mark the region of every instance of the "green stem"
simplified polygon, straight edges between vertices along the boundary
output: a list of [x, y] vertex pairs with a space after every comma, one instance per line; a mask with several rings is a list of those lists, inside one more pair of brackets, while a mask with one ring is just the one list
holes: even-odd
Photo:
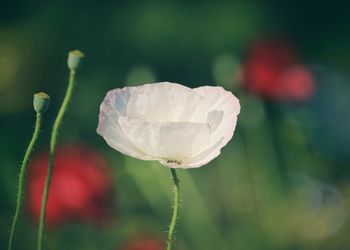
[[22, 205], [24, 189], [24, 179], [29, 159], [34, 146], [37, 140], [40, 131], [41, 121], [41, 114], [37, 112], [36, 119], [36, 120], [34, 132], [28, 147], [25, 153], [25, 155], [21, 165], [19, 177], [18, 182], [18, 187], [17, 200], [15, 212], [11, 228], [9, 242], [8, 246], [8, 250], [12, 250], [12, 249], [15, 233], [16, 228], [19, 216]]
[[177, 218], [179, 208], [180, 194], [179, 182], [180, 182], [177, 176], [176, 171], [175, 169], [171, 168], [171, 173], [174, 183], [174, 200], [173, 213], [171, 221], [169, 228], [167, 243], [167, 250], [171, 250], [172, 248], [173, 240]]
[[46, 210], [50, 185], [52, 174], [56, 143], [57, 136], [60, 125], [67, 108], [69, 102], [71, 98], [73, 90], [75, 77], [75, 71], [71, 69], [70, 73], [69, 82], [64, 99], [60, 108], [57, 116], [54, 123], [51, 135], [50, 142], [50, 149], [48, 169], [47, 177], [46, 177], [43, 195], [42, 197], [41, 212], [40, 211], [39, 225], [37, 243], [37, 250], [43, 250], [44, 226], [45, 222]]

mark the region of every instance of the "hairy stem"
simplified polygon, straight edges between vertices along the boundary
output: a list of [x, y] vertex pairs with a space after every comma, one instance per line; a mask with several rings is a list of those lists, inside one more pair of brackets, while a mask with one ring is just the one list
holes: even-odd
[[179, 208], [180, 196], [179, 180], [177, 176], [176, 171], [175, 169], [171, 168], [171, 172], [172, 178], [174, 182], [174, 200], [173, 213], [171, 221], [169, 228], [168, 236], [167, 241], [167, 250], [171, 250], [172, 248], [174, 235], [177, 219], [178, 212]]
[[28, 147], [25, 153], [25, 155], [21, 165], [19, 177], [18, 182], [18, 186], [17, 199], [15, 213], [13, 219], [11, 228], [9, 241], [8, 246], [8, 250], [12, 250], [13, 243], [17, 224], [20, 212], [22, 205], [24, 189], [24, 180], [27, 167], [31, 153], [36, 142], [40, 131], [41, 121], [41, 114], [37, 112], [36, 119], [36, 120], [34, 132]]
[[44, 228], [46, 214], [46, 210], [51, 179], [52, 175], [54, 158], [55, 154], [56, 141], [60, 125], [72, 95], [74, 85], [75, 75], [75, 70], [70, 70], [69, 82], [64, 99], [62, 103], [57, 116], [54, 123], [51, 135], [50, 142], [50, 147], [49, 160], [47, 176], [45, 182], [44, 190], [42, 198], [41, 210], [40, 214], [39, 223], [38, 235], [37, 244], [37, 250], [43, 250]]

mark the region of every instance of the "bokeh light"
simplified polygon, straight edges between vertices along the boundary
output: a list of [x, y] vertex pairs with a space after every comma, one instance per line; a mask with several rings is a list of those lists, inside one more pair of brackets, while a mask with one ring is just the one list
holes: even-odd
[[297, 52], [288, 42], [280, 40], [264, 40], [254, 42], [248, 49], [246, 57], [243, 64], [244, 79], [243, 82], [246, 88], [253, 93], [259, 96], [274, 100], [294, 101], [298, 101], [306, 100], [312, 96], [315, 88], [311, 73], [309, 72], [307, 68], [299, 64]]
[[125, 81], [125, 84], [131, 86], [140, 85], [142, 84], [156, 82], [156, 78], [155, 74], [149, 67], [145, 66], [135, 66], [137, 67], [133, 67], [128, 74]]
[[[83, 145], [65, 145], [57, 149], [54, 166], [55, 170], [53, 173], [47, 208], [46, 223], [51, 226], [74, 220], [79, 220], [98, 225], [105, 222], [110, 214], [112, 193], [110, 171], [106, 162], [102, 156], [87, 146]], [[36, 220], [39, 218], [45, 178], [47, 172], [48, 160], [48, 153], [44, 152], [35, 156], [29, 167], [28, 186], [28, 197], [27, 201], [28, 207], [31, 213]]]
[[215, 58], [214, 62], [213, 63], [212, 73], [213, 77], [215, 83], [225, 88], [226, 89], [230, 89], [237, 90], [242, 77], [241, 74], [241, 67], [240, 62], [238, 58], [232, 55], [228, 54], [222, 54]]
[[125, 244], [126, 245], [122, 247], [122, 250], [162, 250], [165, 248], [165, 244], [163, 240], [159, 238], [142, 236], [140, 236], [136, 238], [136, 237]]

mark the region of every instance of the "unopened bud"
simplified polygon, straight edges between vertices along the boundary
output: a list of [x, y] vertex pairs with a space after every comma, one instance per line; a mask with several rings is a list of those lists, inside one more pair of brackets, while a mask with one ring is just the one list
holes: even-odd
[[34, 110], [38, 113], [42, 114], [45, 113], [49, 106], [50, 100], [50, 96], [47, 94], [43, 92], [39, 92], [39, 93], [34, 94], [33, 103]]
[[84, 55], [81, 51], [77, 50], [72, 50], [74, 51], [70, 51], [68, 55], [68, 62], [67, 60], [68, 68], [71, 70], [75, 70], [78, 66], [80, 62], [81, 58], [85, 57], [84, 56]]

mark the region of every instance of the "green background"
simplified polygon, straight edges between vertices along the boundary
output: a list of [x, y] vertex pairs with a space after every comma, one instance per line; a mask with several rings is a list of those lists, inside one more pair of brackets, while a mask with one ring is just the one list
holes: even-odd
[[[51, 230], [47, 234], [47, 249], [83, 250], [104, 249], [119, 249], [129, 239], [140, 233], [148, 233], [157, 237], [165, 238], [170, 212], [172, 190], [169, 170], [157, 163], [141, 161], [124, 156], [110, 148], [96, 132], [99, 108], [105, 94], [110, 89], [149, 82], [162, 81], [178, 82], [191, 87], [216, 84], [232, 91], [240, 98], [242, 108], [234, 138], [222, 151], [221, 155], [206, 166], [198, 169], [178, 171], [183, 196], [177, 234], [177, 246], [179, 250], [291, 249], [350, 249], [350, 226], [347, 216], [350, 198], [349, 172], [350, 156], [349, 120], [350, 92], [348, 77], [350, 63], [349, 4], [345, 1], [321, 2], [317, 1], [106, 1], [22, 1], [1, 1], [0, 19], [0, 249], [6, 249], [12, 215], [14, 210], [19, 166], [32, 131], [35, 117], [32, 107], [32, 93], [44, 91], [50, 94], [52, 101], [45, 118], [36, 152], [47, 148], [52, 123], [64, 94], [68, 78], [66, 59], [68, 50], [81, 49], [86, 55], [77, 74], [77, 85], [59, 136], [59, 144], [79, 142], [92, 146], [106, 157], [113, 171], [115, 195], [111, 221], [103, 228], [72, 222]], [[307, 102], [294, 104], [267, 101], [246, 92], [239, 80], [239, 69], [247, 47], [252, 40], [270, 36], [287, 38], [298, 49], [301, 63], [314, 70], [317, 95]], [[18, 229], [16, 249], [35, 249], [36, 227], [28, 213], [24, 210]]]

